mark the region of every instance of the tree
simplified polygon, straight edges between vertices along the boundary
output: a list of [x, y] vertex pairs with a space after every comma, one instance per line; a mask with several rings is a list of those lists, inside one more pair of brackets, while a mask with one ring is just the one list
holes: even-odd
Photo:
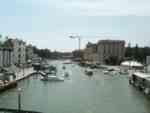
[[2, 35], [0, 33], [0, 48], [2, 45], [2, 40], [1, 42]]
[[4, 47], [12, 48], [13, 46], [12, 39], [9, 39], [5, 40], [5, 42], [3, 44]]
[[133, 54], [132, 50], [131, 45], [131, 43], [128, 43], [128, 47], [126, 48], [125, 57], [129, 57], [128, 58], [133, 56], [132, 52]]

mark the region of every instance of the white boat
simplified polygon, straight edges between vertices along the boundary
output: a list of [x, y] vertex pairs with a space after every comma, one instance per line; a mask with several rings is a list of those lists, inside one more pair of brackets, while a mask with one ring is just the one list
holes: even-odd
[[67, 60], [62, 63], [64, 64], [72, 64], [72, 61], [71, 60]]
[[135, 73], [133, 73], [129, 78], [129, 83], [131, 84], [140, 90], [147, 95], [150, 95], [150, 74], [137, 72]]
[[46, 81], [64, 81], [64, 77], [59, 77], [54, 75], [50, 75], [52, 76], [42, 77], [41, 80]]
[[109, 71], [108, 70], [104, 70], [103, 73], [105, 74], [109, 74]]

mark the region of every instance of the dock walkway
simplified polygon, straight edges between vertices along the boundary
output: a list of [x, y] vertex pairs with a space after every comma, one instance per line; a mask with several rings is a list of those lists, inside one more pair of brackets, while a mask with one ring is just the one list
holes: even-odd
[[19, 81], [28, 77], [32, 75], [31, 74], [35, 72], [33, 69], [34, 68], [28, 68], [24, 69], [23, 71], [23, 69], [20, 71], [14, 74], [16, 74], [16, 81]]
[[19, 69], [21, 70], [15, 73], [16, 77], [16, 79], [12, 81], [11, 81], [6, 84], [2, 86], [0, 86], [0, 92], [7, 90], [11, 88], [13, 88], [17, 86], [17, 82], [29, 77], [30, 75], [31, 77], [32, 73], [36, 72], [32, 69], [34, 68], [25, 68], [27, 69], [22, 70], [24, 69]]

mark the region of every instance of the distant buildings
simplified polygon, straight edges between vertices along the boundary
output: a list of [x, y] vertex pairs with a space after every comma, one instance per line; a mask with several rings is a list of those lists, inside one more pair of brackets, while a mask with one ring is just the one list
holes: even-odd
[[0, 48], [0, 67], [10, 67], [12, 64], [13, 59], [12, 58], [12, 49], [8, 48]]
[[110, 62], [114, 62], [116, 59], [116, 62], [118, 62], [124, 59], [125, 51], [125, 41], [121, 40], [101, 40], [96, 44], [88, 43], [87, 46], [84, 51], [83, 58], [84, 60], [88, 61], [95, 62], [103, 64]]

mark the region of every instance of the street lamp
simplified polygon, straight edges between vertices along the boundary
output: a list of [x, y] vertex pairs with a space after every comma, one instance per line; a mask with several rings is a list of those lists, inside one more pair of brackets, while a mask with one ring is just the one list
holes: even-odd
[[19, 87], [17, 91], [18, 93], [18, 109], [20, 112], [21, 108], [21, 93], [22, 89], [20, 88]]
[[78, 39], [78, 44], [79, 50], [80, 52], [81, 44], [81, 37], [78, 35], [70, 35], [72, 36], [68, 36], [73, 39]]
[[23, 77], [25, 74], [24, 66], [25, 66], [23, 63]]
[[79, 58], [81, 59], [80, 51], [81, 49], [81, 36], [77, 35], [72, 35], [70, 36], [69, 37], [69, 38], [76, 39], [78, 39], [78, 46], [79, 48], [78, 47], [79, 51]]

